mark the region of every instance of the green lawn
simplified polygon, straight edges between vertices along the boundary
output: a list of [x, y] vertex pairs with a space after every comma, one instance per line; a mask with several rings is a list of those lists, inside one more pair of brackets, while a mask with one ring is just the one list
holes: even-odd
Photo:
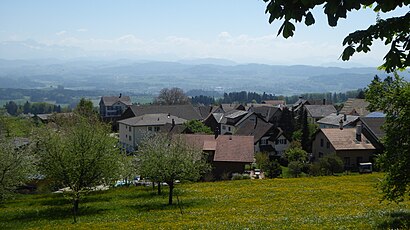
[[410, 201], [399, 204], [379, 203], [380, 195], [374, 186], [382, 174], [371, 174], [369, 175], [352, 175], [348, 176], [262, 180], [250, 180], [204, 183], [197, 183], [178, 185], [176, 189], [181, 205], [167, 206], [167, 191], [161, 196], [156, 195], [150, 187], [137, 187], [113, 189], [108, 191], [91, 193], [80, 205], [80, 215], [78, 224], [72, 224], [72, 218], [70, 214], [70, 204], [60, 194], [34, 195], [22, 195], [0, 206], [0, 229], [30, 228], [51, 229], [104, 229], [108, 228], [127, 229], [309, 229], [374, 229], [399, 228], [406, 229], [410, 228]]

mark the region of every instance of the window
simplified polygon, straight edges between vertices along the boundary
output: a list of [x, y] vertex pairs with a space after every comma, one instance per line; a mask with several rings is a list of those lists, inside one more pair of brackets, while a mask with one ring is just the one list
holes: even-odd
[[130, 135], [129, 137], [129, 141], [133, 140], [132, 139]]
[[222, 126], [222, 129], [225, 130], [226, 128], [226, 126]]
[[266, 139], [261, 139], [261, 140], [260, 144], [263, 145], [268, 145], [268, 140]]
[[152, 127], [150, 125], [148, 128], [148, 131], [152, 131]]
[[360, 165], [358, 164], [363, 162], [363, 157], [357, 157], [357, 165]]
[[319, 152], [319, 158], [323, 157], [323, 153], [321, 152]]
[[228, 127], [228, 131], [231, 131], [231, 127]]
[[330, 142], [327, 142], [326, 146], [329, 150], [330, 146]]
[[129, 128], [129, 132], [131, 132], [131, 125]]
[[324, 145], [324, 140], [322, 139], [320, 139], [320, 147], [323, 147]]
[[160, 128], [161, 127], [154, 127], [154, 131], [157, 132], [159, 132]]

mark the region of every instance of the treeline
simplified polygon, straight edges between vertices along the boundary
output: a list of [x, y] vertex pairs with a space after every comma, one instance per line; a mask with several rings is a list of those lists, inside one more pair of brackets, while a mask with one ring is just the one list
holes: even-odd
[[260, 103], [264, 100], [275, 100], [279, 98], [272, 94], [265, 94], [267, 93], [260, 94], [255, 92], [251, 92], [241, 91], [240, 92], [236, 92], [224, 93], [222, 98], [215, 99], [214, 97], [207, 96], [203, 95], [191, 97], [191, 102], [194, 104], [202, 104], [209, 105], [213, 104], [232, 103]]
[[13, 101], [8, 101], [4, 106], [4, 107], [9, 114], [15, 116], [22, 114], [44, 114], [56, 112], [56, 113], [67, 112], [68, 112], [72, 110], [68, 107], [63, 107], [63, 108], [59, 105], [52, 104], [44, 102], [39, 102], [31, 103], [27, 101], [23, 105], [19, 105], [17, 104]]
[[346, 102], [348, 98], [364, 98], [364, 93], [363, 89], [354, 90], [345, 92], [333, 93], [329, 92], [325, 93], [305, 93], [300, 95], [286, 96], [270, 94], [265, 93], [261, 94], [254, 92], [245, 92], [247, 91], [236, 92], [224, 93], [222, 98], [216, 98], [204, 95], [191, 97], [191, 102], [194, 104], [202, 104], [207, 105], [227, 103], [243, 103], [241, 104], [250, 103], [260, 103], [265, 100], [284, 100], [288, 104], [293, 104], [301, 97], [308, 100], [321, 100], [325, 99], [329, 103], [334, 104]]

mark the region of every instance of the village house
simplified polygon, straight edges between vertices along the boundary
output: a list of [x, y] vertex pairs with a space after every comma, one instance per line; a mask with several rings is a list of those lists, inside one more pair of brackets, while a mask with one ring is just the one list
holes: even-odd
[[319, 128], [340, 128], [341, 125], [344, 128], [354, 128], [359, 120], [359, 116], [343, 114], [333, 113], [317, 121], [317, 123], [319, 126]]
[[362, 131], [363, 133], [367, 138], [376, 148], [378, 153], [382, 152], [384, 148], [381, 140], [385, 135], [385, 133], [382, 127], [384, 125], [385, 121], [385, 117], [361, 117], [360, 120], [362, 124]]
[[350, 98], [349, 98], [348, 99], [344, 104], [343, 108], [340, 111], [340, 113], [345, 114], [354, 115], [362, 117], [367, 115], [371, 112], [367, 110], [367, 107], [371, 104], [364, 99]]
[[184, 105], [133, 105], [128, 108], [123, 114], [119, 120], [123, 120], [129, 118], [143, 115], [148, 114], [168, 114], [187, 120], [203, 120], [203, 118], [191, 104]]
[[252, 136], [217, 135], [208, 135], [186, 134], [180, 135], [185, 139], [188, 145], [191, 145], [201, 149], [208, 154], [208, 158], [212, 166], [212, 174], [215, 179], [221, 179], [225, 175], [231, 176], [234, 173], [244, 173], [245, 169], [245, 165], [250, 164], [254, 161], [254, 137]]
[[313, 141], [312, 147], [313, 161], [317, 161], [321, 158], [329, 154], [334, 153], [338, 156], [344, 161], [344, 165], [346, 170], [356, 170], [359, 164], [365, 162], [372, 162], [375, 152], [375, 148], [373, 144], [362, 134], [362, 128], [360, 124], [355, 128], [341, 128], [343, 129], [328, 128], [320, 129], [316, 134]]
[[124, 111], [129, 107], [132, 105], [131, 100], [129, 96], [122, 96], [122, 94], [118, 95], [120, 96], [105, 96], [101, 97], [99, 104], [100, 110], [100, 114], [101, 118], [105, 121], [115, 121], [119, 119]]
[[318, 120], [319, 120], [333, 113], [335, 113], [337, 112], [335, 107], [332, 105], [306, 105], [304, 106], [307, 112], [307, 117], [308, 123], [312, 124], [316, 124]]
[[130, 118], [118, 121], [119, 125], [119, 141], [122, 148], [128, 152], [132, 152], [136, 150], [144, 137], [154, 132], [170, 132], [178, 126], [182, 126], [187, 120], [168, 114], [147, 114], [139, 116]]

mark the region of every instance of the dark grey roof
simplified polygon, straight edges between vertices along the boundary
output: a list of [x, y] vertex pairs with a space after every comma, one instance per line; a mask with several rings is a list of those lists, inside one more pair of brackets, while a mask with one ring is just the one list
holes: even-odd
[[322, 124], [330, 125], [339, 126], [340, 120], [344, 121], [343, 122], [343, 126], [345, 126], [357, 121], [359, 118], [359, 116], [350, 115], [346, 115], [346, 120], [344, 120], [344, 114], [339, 114], [333, 113], [317, 121], [317, 123]]
[[176, 125], [182, 124], [188, 120], [186, 120], [172, 115], [168, 116], [168, 114], [146, 114], [144, 115], [130, 118], [118, 121], [118, 123], [120, 123], [131, 126], [137, 126], [164, 125], [168, 123], [172, 124], [173, 119]]
[[269, 123], [258, 117], [256, 117], [255, 121], [251, 121], [250, 119], [245, 120], [235, 133], [235, 135], [252, 136], [254, 136], [254, 144], [258, 141], [270, 131], [274, 125]]
[[332, 105], [305, 105], [305, 109], [306, 108], [308, 113], [314, 118], [322, 118], [327, 116], [333, 113], [335, 113], [337, 112], [334, 106]]
[[200, 116], [204, 119], [212, 112], [213, 108], [212, 106], [196, 106], [194, 107]]
[[116, 103], [119, 102], [121, 102], [128, 106], [132, 105], [131, 100], [129, 96], [120, 96], [122, 97], [114, 96], [103, 96], [101, 99], [101, 100], [105, 106], [111, 106]]
[[385, 133], [382, 128], [382, 126], [385, 122], [385, 117], [362, 117], [359, 119], [363, 122], [362, 123], [363, 128], [365, 128], [375, 136], [379, 141], [380, 139], [380, 138], [384, 137]]
[[168, 114], [181, 118], [188, 120], [201, 120], [203, 119], [193, 106], [189, 104], [185, 105], [144, 105], [140, 106], [138, 105], [134, 105], [130, 106], [130, 108], [135, 116], [139, 116], [147, 114], [157, 114], [159, 113]]

